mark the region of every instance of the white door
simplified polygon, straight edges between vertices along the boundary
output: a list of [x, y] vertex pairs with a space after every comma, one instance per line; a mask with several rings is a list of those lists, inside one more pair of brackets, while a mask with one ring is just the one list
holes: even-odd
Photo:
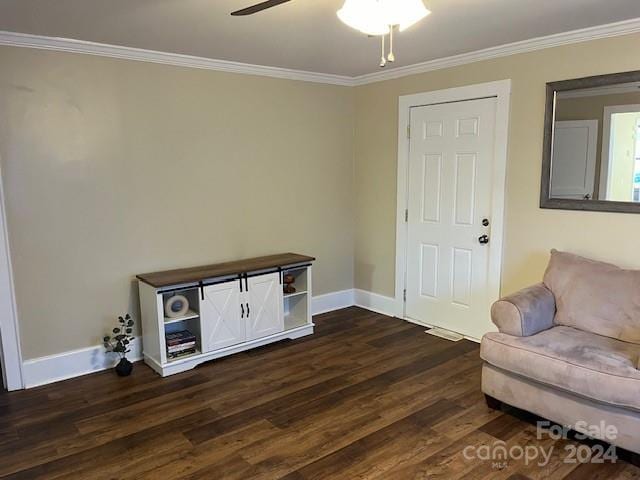
[[283, 302], [283, 296], [279, 273], [268, 274], [251, 277], [248, 280], [248, 290], [245, 295], [248, 301], [249, 309], [247, 324], [247, 336], [249, 340], [260, 338], [284, 331]]
[[496, 98], [489, 98], [410, 108], [411, 135], [409, 149], [408, 210], [406, 285], [406, 315], [410, 318], [476, 338], [493, 329], [489, 313], [491, 301], [488, 288], [489, 262], [489, 247], [491, 228], [492, 173], [494, 161]]
[[598, 132], [598, 120], [583, 120], [579, 121], [559, 121], [554, 123], [553, 142], [551, 193], [551, 198], [588, 199], [593, 199], [596, 162], [596, 156]]
[[232, 281], [204, 287], [204, 298], [200, 302], [200, 309], [202, 336], [202, 346], [204, 353], [241, 343], [246, 341], [246, 325], [245, 312], [241, 311], [241, 297], [239, 280]]

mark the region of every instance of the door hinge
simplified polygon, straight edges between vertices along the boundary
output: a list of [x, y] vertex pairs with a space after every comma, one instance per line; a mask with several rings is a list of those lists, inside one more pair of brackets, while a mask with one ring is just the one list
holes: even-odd
[[408, 209], [405, 209], [405, 223], [409, 222], [408, 221]]
[[403, 291], [403, 300], [406, 304], [406, 294], [407, 292], [405, 288]]
[[407, 125], [407, 139], [410, 139], [410, 133], [411, 129], [410, 125]]

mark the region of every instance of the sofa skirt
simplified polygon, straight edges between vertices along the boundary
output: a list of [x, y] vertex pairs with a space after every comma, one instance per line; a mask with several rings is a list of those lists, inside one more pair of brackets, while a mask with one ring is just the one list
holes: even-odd
[[[482, 391], [486, 394], [510, 405], [532, 413], [561, 425], [568, 426], [579, 432], [636, 453], [640, 453], [640, 412], [613, 406], [598, 402], [537, 382], [498, 368], [485, 362], [482, 371]], [[594, 431], [587, 427], [600, 425], [613, 426], [618, 430], [614, 439], [599, 435], [593, 435]], [[588, 428], [580, 428], [583, 424]]]

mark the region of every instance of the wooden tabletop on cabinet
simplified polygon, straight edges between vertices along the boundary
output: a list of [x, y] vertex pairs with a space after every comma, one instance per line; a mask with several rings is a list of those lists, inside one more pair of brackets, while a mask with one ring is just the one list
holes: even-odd
[[208, 265], [148, 273], [136, 275], [138, 279], [154, 287], [159, 288], [188, 283], [198, 282], [202, 280], [233, 275], [298, 264], [310, 263], [316, 259], [314, 257], [293, 253], [283, 253], [279, 254], [259, 257]]

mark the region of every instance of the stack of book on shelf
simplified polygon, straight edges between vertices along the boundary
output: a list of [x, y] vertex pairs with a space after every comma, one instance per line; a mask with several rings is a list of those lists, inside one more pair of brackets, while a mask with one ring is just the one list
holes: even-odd
[[174, 332], [165, 334], [167, 350], [167, 356], [169, 359], [173, 359], [196, 353], [196, 336], [187, 330]]

